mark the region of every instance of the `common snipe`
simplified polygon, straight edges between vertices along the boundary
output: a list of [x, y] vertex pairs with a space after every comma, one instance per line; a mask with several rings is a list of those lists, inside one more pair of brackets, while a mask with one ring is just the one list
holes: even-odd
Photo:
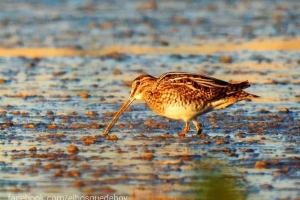
[[178, 72], [163, 73], [158, 79], [148, 74], [139, 75], [132, 83], [130, 97], [115, 115], [110, 123], [104, 132], [107, 135], [120, 116], [133, 101], [137, 99], [145, 101], [152, 110], [158, 114], [172, 119], [183, 120], [185, 123], [185, 127], [179, 134], [179, 136], [183, 136], [190, 130], [189, 121], [192, 121], [198, 133], [201, 133], [201, 128], [199, 124], [196, 120], [197, 116], [216, 110], [223, 109], [241, 100], [248, 100], [259, 97], [242, 90], [251, 86], [248, 81], [244, 81], [233, 83], [229, 83], [209, 76], [197, 74]]

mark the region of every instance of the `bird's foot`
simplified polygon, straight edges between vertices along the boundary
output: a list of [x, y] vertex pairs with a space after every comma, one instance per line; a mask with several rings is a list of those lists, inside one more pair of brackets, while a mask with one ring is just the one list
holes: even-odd
[[199, 129], [198, 131], [197, 129], [197, 135], [201, 135], [203, 133], [202, 130], [203, 129]]
[[209, 136], [203, 132], [201, 131], [203, 130], [200, 130], [198, 131], [196, 136], [200, 138], [206, 138]]
[[188, 132], [183, 131], [177, 134], [179, 135], [177, 136], [181, 137], [185, 137], [185, 134]]

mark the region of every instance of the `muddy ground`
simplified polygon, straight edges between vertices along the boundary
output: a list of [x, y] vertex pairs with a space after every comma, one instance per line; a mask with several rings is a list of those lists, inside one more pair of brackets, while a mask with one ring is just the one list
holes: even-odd
[[[157, 2], [137, 1], [25, 1], [0, 2], [0, 126], [0, 198], [5, 199], [23, 195], [36, 196], [99, 196], [114, 195], [137, 199], [300, 199], [300, 187], [300, 91], [300, 4], [296, 1], [215, 1], [161, 1]], [[104, 128], [129, 95], [131, 81], [143, 72], [156, 76], [169, 71], [181, 71], [206, 74], [229, 81], [249, 80], [252, 84], [246, 91], [263, 97], [251, 102], [241, 102], [227, 109], [197, 117], [207, 137], [198, 137], [193, 129], [184, 139], [176, 135], [183, 129], [184, 123], [158, 116], [141, 102], [134, 103], [121, 117], [111, 132], [117, 139], [103, 137]]]

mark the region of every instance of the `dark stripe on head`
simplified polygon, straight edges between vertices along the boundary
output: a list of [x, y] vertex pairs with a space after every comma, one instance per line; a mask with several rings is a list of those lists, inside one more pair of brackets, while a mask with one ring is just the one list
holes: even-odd
[[[156, 78], [150, 75], [146, 74], [143, 74], [139, 76], [133, 81], [133, 83], [138, 81], [142, 83], [141, 84], [145, 85], [143, 84], [147, 83], [147, 80], [151, 80], [156, 79]], [[134, 95], [136, 92], [138, 88], [139, 88], [139, 89], [141, 93], [144, 89], [142, 88], [145, 86], [134, 86], [133, 90], [131, 94]]]
[[137, 89], [137, 88], [136, 86], [131, 94], [132, 95], [134, 95]]
[[140, 82], [151, 79], [155, 79], [156, 78], [152, 76], [147, 74], [143, 74], [139, 76], [133, 81], [142, 81]]

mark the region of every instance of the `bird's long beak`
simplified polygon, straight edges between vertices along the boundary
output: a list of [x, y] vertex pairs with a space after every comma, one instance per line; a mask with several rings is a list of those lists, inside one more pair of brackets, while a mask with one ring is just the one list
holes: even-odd
[[136, 98], [129, 98], [123, 105], [120, 109], [115, 115], [110, 123], [107, 127], [104, 132], [104, 135], [107, 135], [113, 126], [117, 121], [118, 119], [121, 115], [127, 108], [135, 99]]

